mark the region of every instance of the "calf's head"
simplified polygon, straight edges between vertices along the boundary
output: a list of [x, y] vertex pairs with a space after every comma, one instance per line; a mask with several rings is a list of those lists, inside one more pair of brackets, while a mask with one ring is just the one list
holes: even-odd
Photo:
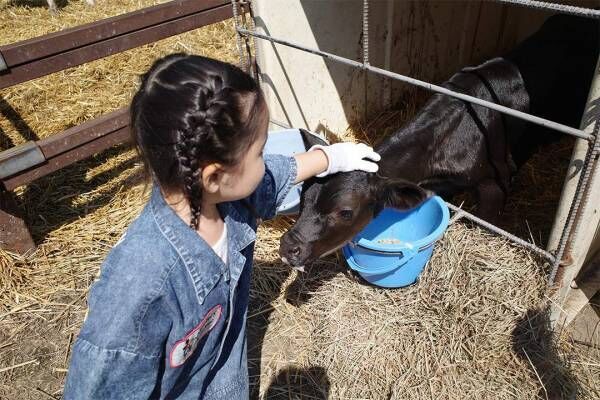
[[391, 207], [403, 210], [417, 206], [428, 197], [429, 193], [415, 184], [402, 180], [384, 178], [378, 175], [361, 172], [351, 172], [338, 174], [325, 178], [313, 178], [305, 183], [302, 191], [299, 216], [293, 227], [281, 238], [280, 253], [283, 261], [295, 267], [300, 267], [336, 250], [349, 241], [361, 230], [385, 207]]

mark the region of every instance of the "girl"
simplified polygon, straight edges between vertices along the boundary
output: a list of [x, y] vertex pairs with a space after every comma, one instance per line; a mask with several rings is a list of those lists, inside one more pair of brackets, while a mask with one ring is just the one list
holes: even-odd
[[102, 266], [100, 279], [92, 285], [88, 299], [89, 314], [74, 345], [64, 393], [65, 399], [248, 399], [249, 391], [246, 357], [246, 315], [257, 218], [272, 219], [278, 206], [293, 185], [308, 178], [357, 169], [375, 173], [377, 167], [378, 155], [365, 144], [342, 143], [315, 149], [294, 157], [274, 156], [263, 157], [262, 152], [267, 136], [269, 116], [263, 93], [251, 77], [233, 65], [202, 57], [174, 54], [157, 61], [144, 76], [131, 104], [131, 126], [134, 143], [144, 162], [146, 174], [153, 182], [151, 197], [147, 205], [110, 252]]

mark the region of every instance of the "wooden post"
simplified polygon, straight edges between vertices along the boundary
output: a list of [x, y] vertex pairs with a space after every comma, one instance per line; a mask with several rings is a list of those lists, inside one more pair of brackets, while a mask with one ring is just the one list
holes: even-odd
[[0, 190], [0, 247], [21, 254], [34, 250], [36, 246], [33, 240], [25, 222], [19, 213], [13, 194], [2, 187]]
[[[590, 299], [598, 288], [594, 280], [584, 283], [583, 281], [596, 274], [584, 274], [586, 267], [600, 268], [589, 261], [600, 248], [600, 195], [600, 162], [596, 160], [590, 160], [594, 165], [596, 171], [592, 173], [586, 190], [588, 194], [588, 202], [580, 207], [575, 222], [575, 226], [568, 240], [568, 244], [555, 280], [557, 289], [552, 308], [551, 319], [554, 326], [566, 325], [573, 321], [578, 312], [588, 303], [583, 298]], [[581, 166], [591, 143], [585, 140], [578, 139], [575, 145], [568, 173], [565, 182], [548, 247], [549, 252], [556, 249], [571, 204], [580, 175], [583, 170]], [[595, 119], [600, 111], [600, 59], [599, 59], [589, 93], [588, 100], [580, 128], [586, 132], [591, 133], [595, 123]], [[593, 118], [589, 118], [590, 113], [594, 113]], [[585, 291], [581, 291], [580, 287], [585, 287]]]

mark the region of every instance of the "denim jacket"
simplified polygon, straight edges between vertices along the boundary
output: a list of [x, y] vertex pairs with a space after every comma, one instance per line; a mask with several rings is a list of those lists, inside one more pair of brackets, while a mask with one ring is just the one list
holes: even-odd
[[[248, 303], [250, 278], [257, 222], [248, 206], [238, 202], [220, 204], [219, 209], [227, 227], [229, 248], [226, 266], [203, 239], [180, 219], [167, 204], [155, 183], [149, 201], [142, 212], [128, 228], [124, 236], [109, 253], [102, 266], [100, 277], [91, 287], [88, 299], [89, 312], [73, 348], [64, 393], [65, 399], [238, 399], [249, 399], [246, 345], [246, 315]], [[265, 158], [266, 170], [262, 183], [247, 201], [261, 219], [272, 218], [296, 179], [296, 164], [293, 158], [269, 154]]]

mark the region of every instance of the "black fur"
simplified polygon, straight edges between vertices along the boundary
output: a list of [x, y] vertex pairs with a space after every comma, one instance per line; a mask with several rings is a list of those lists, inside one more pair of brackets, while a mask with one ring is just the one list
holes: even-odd
[[[378, 175], [355, 172], [340, 174], [307, 183], [302, 195], [300, 217], [294, 226], [282, 239], [280, 253], [293, 265], [303, 264], [349, 240], [359, 231], [385, 206], [404, 208], [413, 207], [428, 197], [431, 191], [446, 197], [466, 191], [474, 191], [478, 198], [478, 212], [483, 218], [494, 222], [502, 211], [512, 178], [522, 164], [526, 162], [540, 145], [559, 138], [560, 134], [480, 106], [472, 105], [448, 96], [435, 94], [409, 123], [393, 134], [375, 149], [382, 157]], [[559, 15], [549, 18], [539, 30], [502, 58], [495, 58], [475, 67], [463, 69], [443, 84], [448, 88], [578, 128], [583, 113], [598, 56], [598, 21], [579, 17]], [[352, 209], [352, 221], [336, 217], [338, 213], [347, 209]]]

